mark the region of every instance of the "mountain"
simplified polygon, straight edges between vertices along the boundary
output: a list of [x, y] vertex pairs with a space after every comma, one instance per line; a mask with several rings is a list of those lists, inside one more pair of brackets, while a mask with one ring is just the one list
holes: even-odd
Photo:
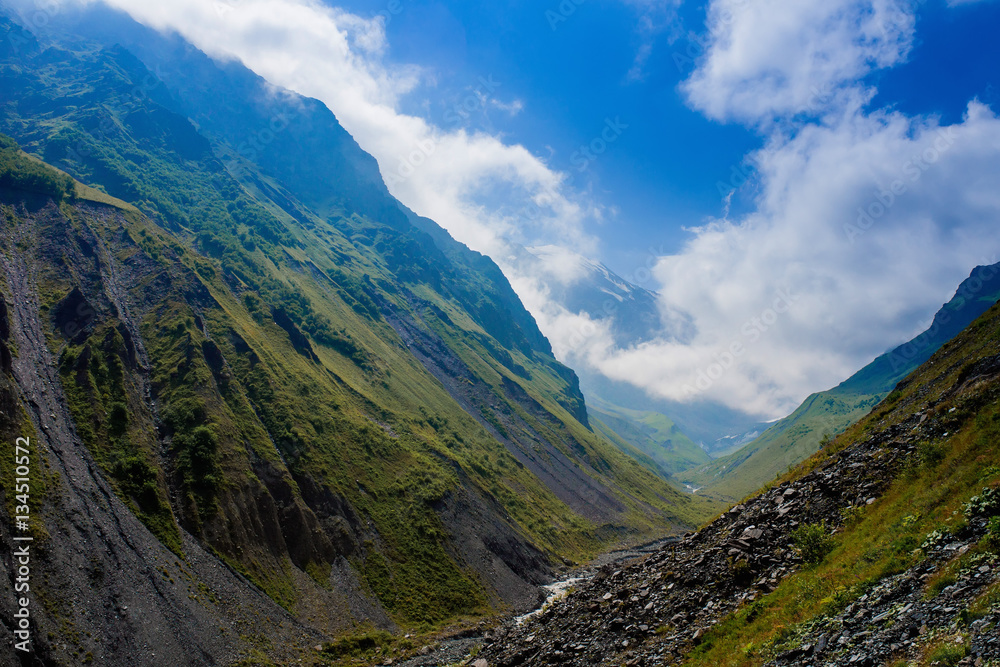
[[1000, 447], [1000, 305], [993, 306], [900, 382], [874, 410], [801, 465], [720, 516], [698, 532], [665, 545], [644, 559], [606, 567], [524, 623], [509, 623], [492, 631], [476, 657], [491, 666], [567, 664], [578, 665], [620, 665], [681, 664], [695, 667], [891, 665], [992, 665], [1000, 662], [996, 629], [1000, 612]]
[[590, 399], [588, 405], [593, 424], [613, 442], [616, 437], [623, 439], [648, 456], [662, 473], [668, 477], [697, 465], [711, 461], [711, 457], [680, 430], [674, 422], [660, 413], [626, 409], [605, 402], [598, 399]]
[[[656, 293], [636, 285], [619, 276], [602, 263], [554, 246], [539, 246], [520, 250], [515, 256], [513, 264], [517, 270], [528, 275], [543, 276], [551, 299], [573, 313], [586, 313], [596, 320], [607, 323], [616, 345], [623, 348], [640, 344], [664, 335], [674, 335], [665, 330], [665, 324], [659, 312]], [[679, 322], [674, 326], [676, 335], [686, 335], [687, 322]]]
[[897, 383], [932, 356], [940, 348], [1000, 299], [1000, 263], [992, 265], [976, 267], [957, 290], [953, 298], [939, 310], [929, 328], [913, 339], [880, 356], [835, 388], [809, 396], [792, 414], [778, 421], [755, 440], [736, 452], [705, 465], [677, 474], [678, 479], [702, 490], [699, 492], [731, 500], [742, 498], [819, 450], [824, 442], [864, 416], [893, 390]]
[[[551, 348], [497, 266], [398, 204], [382, 183], [377, 166], [321, 103], [274, 87], [236, 63], [217, 63], [178, 39], [146, 30], [123, 16], [95, 6], [35, 36], [10, 19], [0, 17], [0, 131], [15, 138], [0, 145], [0, 291], [2, 454], [13, 460], [16, 437], [31, 439], [32, 637], [35, 658], [46, 664], [140, 665], [295, 662], [321, 643], [329, 661], [338, 657], [340, 635], [380, 630], [428, 633], [464, 618], [531, 606], [555, 569], [624, 540], [647, 539], [691, 527], [712, 507], [675, 489], [593, 431], [575, 373], [552, 358]], [[1, 524], [12, 526], [16, 498], [5, 492]], [[17, 625], [7, 602], [0, 611], [7, 628]], [[11, 467], [3, 467], [3, 490], [14, 488]], [[9, 554], [16, 545], [6, 528], [1, 538]]]
[[[571, 313], [584, 313], [596, 320], [607, 324], [615, 345], [621, 349], [665, 336], [684, 336], [689, 323], [680, 322], [665, 330], [655, 293], [631, 283], [601, 263], [552, 245], [529, 248], [513, 248], [513, 265], [519, 273], [542, 278], [550, 298]], [[591, 414], [599, 417], [595, 425], [610, 441], [619, 443], [624, 450], [634, 454], [634, 447], [647, 457], [647, 466], [668, 478], [674, 473], [711, 460], [710, 456], [681, 430], [672, 418], [653, 409], [641, 410], [626, 408], [604, 398], [603, 391], [610, 387], [612, 395], [620, 395], [614, 388], [618, 384], [591, 371], [581, 373], [581, 387], [587, 397]], [[678, 406], [677, 413], [683, 415], [686, 411]]]
[[[518, 272], [536, 277], [543, 283], [550, 299], [572, 313], [584, 313], [594, 320], [606, 324], [616, 346], [623, 349], [657, 339], [684, 341], [692, 336], [692, 323], [684, 315], [662, 313], [656, 293], [641, 287], [620, 276], [603, 264], [562, 248], [542, 246], [530, 248], [513, 248], [512, 264]], [[711, 401], [683, 403], [652, 397], [644, 390], [628, 383], [609, 378], [584, 363], [577, 370], [583, 391], [590, 401], [612, 407], [616, 417], [611, 420], [622, 427], [613, 429], [617, 436], [645, 450], [644, 438], [634, 436], [646, 430], [647, 426], [632, 421], [628, 415], [635, 409], [652, 419], [665, 420], [695, 441], [711, 456], [725, 455], [757, 437], [767, 426], [754, 417]], [[696, 462], [706, 458], [694, 452], [680, 452], [677, 460]]]

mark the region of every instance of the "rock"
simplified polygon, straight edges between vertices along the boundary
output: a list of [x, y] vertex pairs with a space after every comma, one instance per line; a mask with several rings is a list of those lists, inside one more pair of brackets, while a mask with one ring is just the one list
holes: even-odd
[[471, 667], [488, 667], [488, 660], [480, 658], [471, 663]]

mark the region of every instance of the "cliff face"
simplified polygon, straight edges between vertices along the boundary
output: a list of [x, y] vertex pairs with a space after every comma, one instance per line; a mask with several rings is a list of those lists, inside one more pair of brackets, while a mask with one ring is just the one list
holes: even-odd
[[[220, 127], [197, 128], [180, 111], [209, 103], [178, 84], [170, 89], [127, 50], [68, 44], [40, 46], [7, 20], [2, 29], [23, 39], [0, 59], [0, 126], [30, 152], [99, 190], [72, 181], [5, 142], [2, 153], [13, 174], [0, 191], [0, 254], [4, 263], [1, 396], [5, 447], [26, 432], [37, 442], [38, 599], [35, 636], [39, 655], [65, 665], [89, 653], [100, 664], [159, 664], [164, 651], [195, 665], [257, 655], [281, 659], [361, 624], [384, 628], [434, 627], [462, 615], [530, 605], [555, 564], [585, 556], [616, 539], [657, 534], [694, 522], [703, 510], [589, 430], [576, 376], [558, 361], [496, 266], [399, 206], [372, 175], [373, 164], [321, 105], [283, 92], [274, 99], [305, 109], [261, 154], [247, 157], [220, 128], [230, 121], [249, 127], [273, 110], [252, 111], [264, 84], [244, 71], [190, 70], [218, 87], [229, 81]], [[340, 146], [318, 158], [304, 141], [315, 132]], [[13, 503], [4, 479], [3, 525]]]

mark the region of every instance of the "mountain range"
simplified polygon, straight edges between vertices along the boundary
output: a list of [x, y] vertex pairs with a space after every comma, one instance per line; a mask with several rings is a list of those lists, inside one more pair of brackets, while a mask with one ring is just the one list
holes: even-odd
[[[11, 456], [18, 436], [33, 442], [32, 535], [37, 542], [33, 654], [45, 663], [126, 665], [201, 664], [295, 660], [323, 641], [360, 628], [428, 632], [467, 617], [531, 607], [552, 572], [621, 541], [640, 541], [695, 526], [715, 506], [682, 493], [594, 430], [575, 373], [554, 359], [550, 345], [495, 264], [399, 204], [386, 190], [374, 159], [361, 149], [323, 104], [270, 85], [236, 62], [218, 63], [183, 41], [148, 30], [107, 9], [91, 8], [33, 34], [8, 17], [0, 19], [0, 132], [4, 132], [2, 196], [3, 319], [3, 452]], [[3, 622], [13, 628], [13, 610], [4, 601]], [[8, 494], [3, 524], [14, 510]]]
[[[99, 3], [61, 10], [27, 28], [15, 11], [0, 7], [0, 458], [17, 464], [0, 466], [0, 542], [6, 555], [0, 621], [32, 651], [5, 645], [0, 660], [11, 665], [310, 665], [432, 664], [431, 645], [444, 636], [459, 643], [466, 665], [605, 664], [867, 664], [928, 657], [959, 643], [983, 660], [1000, 660], [995, 568], [1000, 550], [997, 433], [1000, 264], [976, 267], [924, 333], [880, 356], [838, 386], [808, 397], [794, 413], [773, 423], [715, 402], [669, 402], [558, 354], [499, 266], [391, 196], [378, 166], [323, 103], [271, 84], [237, 61], [215, 59], [174, 34], [159, 32]], [[659, 296], [593, 260], [550, 246], [510, 247], [509, 268], [537, 277], [553, 304], [601, 323], [622, 350], [658, 339], [688, 340], [691, 322], [661, 310]], [[544, 604], [543, 586], [564, 575], [579, 586], [561, 602]], [[635, 548], [649, 557], [637, 564], [613, 563]], [[579, 568], [601, 554], [606, 567]]]
[[905, 377], [875, 409], [803, 463], [715, 518], [700, 530], [628, 564], [605, 567], [525, 622], [508, 622], [485, 636], [479, 658], [489, 666], [542, 665], [633, 665], [652, 664], [736, 667], [757, 665], [838, 667], [845, 665], [994, 665], [1000, 660], [996, 628], [1000, 618], [1000, 450], [995, 446], [1000, 432], [1000, 306], [994, 305]]
[[[725, 502], [736, 502], [815, 453], [826, 442], [869, 413], [900, 381], [1000, 299], [1000, 264], [976, 267], [958, 287], [952, 299], [940, 308], [928, 329], [877, 358], [836, 387], [810, 395], [793, 413], [773, 423], [756, 422], [749, 416], [708, 402], [700, 405], [679, 404], [649, 396], [636, 387], [607, 378], [585, 364], [579, 367], [582, 389], [588, 397], [591, 412], [612, 441], [624, 440], [650, 457], [657, 470], [691, 490]], [[677, 341], [685, 338], [683, 322], [663, 323], [654, 293], [632, 284], [598, 262], [545, 248], [533, 251], [539, 258], [560, 262], [570, 287], [559, 288], [559, 280], [548, 282], [551, 297], [571, 313], [581, 313], [607, 324], [617, 347], [624, 349], [661, 336]]]

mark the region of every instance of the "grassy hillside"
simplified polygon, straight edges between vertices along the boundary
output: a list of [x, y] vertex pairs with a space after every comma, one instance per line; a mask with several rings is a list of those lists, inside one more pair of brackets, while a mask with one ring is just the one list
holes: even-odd
[[[88, 185], [71, 184], [60, 171], [40, 166], [44, 189], [6, 180], [2, 193], [2, 251], [27, 272], [25, 282], [3, 288], [9, 302], [35, 303], [78, 436], [117, 495], [158, 539], [182, 559], [189, 534], [298, 618], [325, 632], [345, 632], [364, 622], [419, 629], [525, 602], [555, 564], [586, 558], [609, 544], [682, 530], [705, 517], [709, 504], [683, 495], [590, 429], [575, 374], [560, 364], [494, 263], [447, 238], [420, 230], [370, 173], [372, 163], [320, 104], [291, 96], [263, 96], [264, 82], [249, 92], [233, 85], [232, 96], [246, 96], [236, 140], [270, 111], [253, 104], [279, 102], [304, 109], [261, 154], [244, 155], [220, 133], [204, 135], [172, 108], [177, 100], [134, 56], [119, 48], [34, 48], [28, 46], [0, 60], [1, 126], [31, 152]], [[302, 137], [327, 137], [337, 146], [310, 163]], [[4, 139], [3, 154], [31, 178], [33, 161]], [[339, 182], [327, 192], [315, 184]]]
[[888, 395], [898, 382], [923, 363], [944, 344], [1000, 299], [1000, 264], [977, 267], [959, 287], [954, 296], [936, 315], [930, 328], [912, 340], [879, 357], [841, 384], [830, 390], [811, 395], [792, 414], [776, 423], [755, 440], [736, 452], [705, 465], [693, 467], [676, 475], [682, 482], [701, 488], [703, 493], [732, 501], [740, 499], [819, 450], [825, 441], [838, 434], [869, 412], [871, 408]]
[[828, 440], [868, 413], [882, 398], [878, 395], [841, 394], [834, 392], [822, 392], [809, 396], [792, 414], [776, 423], [759, 437], [736, 452], [702, 465], [675, 473], [677, 479], [698, 489], [698, 493], [720, 498], [731, 502], [746, 496], [814, 453]]
[[[856, 442], [875, 441], [886, 449], [916, 443], [916, 453], [882, 497], [870, 504], [852, 505], [852, 499], [845, 499], [843, 527], [833, 535], [827, 556], [782, 582], [771, 594], [715, 627], [685, 665], [758, 666], [797, 646], [796, 641], [811, 627], [820, 627], [881, 582], [924, 561], [932, 545], [963, 537], [972, 518], [969, 502], [987, 487], [1000, 488], [1000, 373], [1000, 306], [993, 307], [907, 378], [874, 411], [780, 481], [796, 480]], [[923, 579], [925, 600], [937, 596], [976, 555], [997, 551], [996, 541], [985, 540], [968, 552], [958, 552]], [[924, 665], [941, 658], [944, 642], [961, 646], [975, 612], [971, 606], [948, 633], [924, 635], [918, 639]], [[987, 609], [995, 600], [974, 600], [972, 607]]]
[[653, 461], [662, 474], [669, 476], [697, 465], [711, 461], [711, 457], [700, 447], [689, 438], [667, 417], [660, 413], [623, 408], [597, 398], [592, 397], [588, 405], [591, 414], [599, 419], [608, 434], [612, 433], [639, 450]]

